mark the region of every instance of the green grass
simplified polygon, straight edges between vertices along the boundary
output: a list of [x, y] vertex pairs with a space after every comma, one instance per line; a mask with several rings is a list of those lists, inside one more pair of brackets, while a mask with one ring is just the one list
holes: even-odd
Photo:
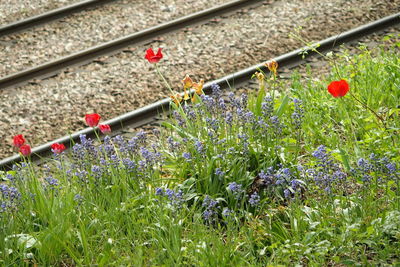
[[[107, 137], [98, 145], [84, 137], [70, 152], [56, 156], [43, 168], [35, 167], [27, 162], [2, 175], [0, 199], [0, 266], [287, 266], [311, 266], [342, 265], [359, 266], [400, 266], [400, 172], [399, 137], [400, 61], [396, 43], [392, 48], [369, 50], [362, 48], [359, 56], [339, 55], [334, 59], [339, 69], [323, 80], [305, 79], [295, 73], [288, 83], [266, 78], [266, 89], [238, 98], [231, 96], [222, 98], [216, 93], [211, 97], [195, 96], [197, 102], [191, 106], [171, 104], [176, 111], [163, 125], [155, 143], [150, 143], [142, 132], [130, 140]], [[349, 82], [351, 92], [362, 104], [349, 95], [335, 100], [325, 89], [331, 81], [343, 78]], [[365, 105], [385, 120], [380, 121]]]

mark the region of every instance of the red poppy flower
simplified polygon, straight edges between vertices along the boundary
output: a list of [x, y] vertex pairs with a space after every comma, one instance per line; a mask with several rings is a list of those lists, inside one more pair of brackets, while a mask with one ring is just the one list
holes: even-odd
[[145, 60], [146, 59], [151, 63], [156, 63], [160, 61], [160, 58], [161, 60], [163, 56], [162, 53], [162, 48], [158, 48], [157, 54], [155, 54], [152, 48], [150, 48], [146, 50]]
[[349, 90], [350, 89], [349, 85], [346, 80], [341, 80], [339, 81], [332, 81], [328, 86], [328, 91], [332, 96], [336, 98], [345, 96]]
[[51, 145], [52, 152], [56, 154], [59, 154], [63, 152], [66, 148], [64, 144], [56, 143], [55, 143]]
[[24, 156], [29, 156], [31, 153], [31, 147], [28, 145], [22, 145], [19, 150], [20, 153]]
[[19, 148], [19, 146], [20, 148], [23, 144], [24, 146], [25, 140], [22, 134], [20, 134], [13, 137], [13, 144], [14, 146]]
[[99, 114], [95, 113], [93, 114], [86, 114], [85, 117], [86, 122], [88, 126], [93, 127], [97, 126], [101, 117]]
[[111, 132], [111, 128], [110, 125], [106, 124], [104, 125], [100, 124], [99, 127], [100, 131], [104, 134], [106, 134]]

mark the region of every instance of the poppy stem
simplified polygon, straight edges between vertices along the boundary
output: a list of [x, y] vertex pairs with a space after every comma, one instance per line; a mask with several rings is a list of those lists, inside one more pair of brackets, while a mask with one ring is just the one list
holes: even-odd
[[163, 75], [159, 69], [157, 64], [155, 64], [156, 70], [158, 74], [162, 79], [166, 86], [170, 91], [170, 93], [173, 95], [174, 94], [173, 91], [171, 87]]
[[366, 104], [360, 100], [356, 97], [350, 92], [348, 93], [359, 103], [364, 107], [375, 115], [382, 123], [385, 127], [386, 128], [385, 124], [385, 120], [371, 108]]
[[[360, 100], [356, 97], [350, 92], [348, 93], [358, 102], [364, 107], [375, 115], [380, 122], [381, 120], [381, 122], [383, 126], [384, 130], [388, 132], [388, 130], [385, 119], [378, 114], [371, 108], [365, 103]], [[395, 141], [392, 135], [390, 134], [389, 134], [391, 138], [393, 145], [394, 147], [395, 145]]]

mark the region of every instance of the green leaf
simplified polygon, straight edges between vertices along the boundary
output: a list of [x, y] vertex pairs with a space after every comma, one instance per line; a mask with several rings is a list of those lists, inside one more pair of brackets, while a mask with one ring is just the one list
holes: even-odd
[[348, 156], [345, 151], [341, 148], [339, 148], [340, 153], [342, 161], [347, 171], [350, 171], [351, 168], [349, 162]]
[[283, 114], [288, 105], [289, 101], [289, 97], [286, 95], [285, 95], [282, 101], [282, 102], [279, 107], [276, 114], [277, 114], [278, 117], [281, 117]]

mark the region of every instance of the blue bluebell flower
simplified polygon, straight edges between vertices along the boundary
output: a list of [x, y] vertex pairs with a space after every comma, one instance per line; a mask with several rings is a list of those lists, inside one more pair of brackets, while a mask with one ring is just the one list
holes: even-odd
[[253, 207], [258, 206], [260, 202], [260, 197], [258, 193], [256, 192], [255, 192], [250, 196], [249, 200], [249, 204]]

